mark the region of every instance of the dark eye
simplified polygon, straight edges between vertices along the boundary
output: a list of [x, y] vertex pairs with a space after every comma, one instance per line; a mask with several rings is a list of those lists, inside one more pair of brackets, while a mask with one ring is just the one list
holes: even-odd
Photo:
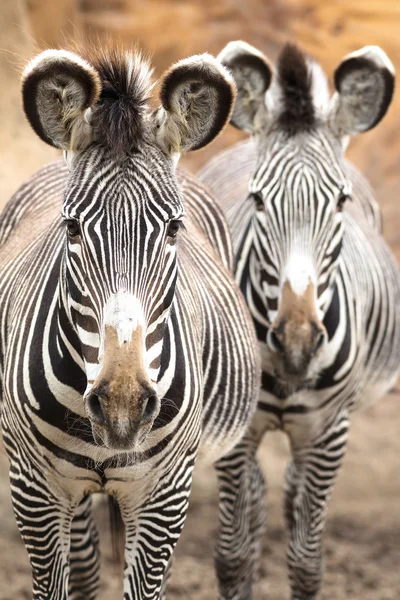
[[80, 230], [79, 223], [74, 219], [66, 219], [65, 222], [67, 230], [67, 232], [70, 237], [75, 237], [79, 235], [80, 234]]
[[351, 195], [343, 191], [340, 191], [337, 201], [337, 210], [338, 212], [342, 212], [343, 207], [346, 201], [351, 200]]
[[252, 200], [257, 211], [263, 211], [265, 207], [263, 198], [260, 192], [254, 192], [249, 194], [249, 198]]
[[179, 230], [183, 225], [182, 221], [178, 219], [173, 219], [168, 223], [167, 236], [171, 238], [175, 239]]

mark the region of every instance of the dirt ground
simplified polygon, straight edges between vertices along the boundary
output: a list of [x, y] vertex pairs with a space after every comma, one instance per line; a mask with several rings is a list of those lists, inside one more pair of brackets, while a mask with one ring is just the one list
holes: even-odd
[[[80, 29], [117, 35], [125, 42], [137, 40], [154, 55], [158, 74], [173, 61], [195, 52], [207, 50], [216, 53], [231, 39], [244, 38], [274, 57], [285, 38], [294, 38], [315, 55], [331, 73], [343, 55], [364, 45], [374, 43], [382, 45], [400, 70], [400, 4], [398, 0], [331, 0], [248, 0], [212, 0], [177, 2], [166, 0], [81, 0], [59, 1], [65, 6], [79, 5], [83, 8], [76, 22], [68, 12], [68, 24]], [[326, 574], [320, 600], [399, 600], [400, 594], [400, 393], [394, 392], [362, 413], [354, 415], [348, 454], [331, 502], [325, 541]], [[55, 154], [34, 138], [25, 122], [19, 105], [17, 72], [20, 59], [32, 54], [35, 39], [53, 44], [59, 28], [53, 26], [55, 0], [30, 0], [27, 5], [34, 14], [30, 23], [21, 0], [0, 0], [0, 201], [0, 206], [29, 174]], [[188, 520], [177, 549], [169, 594], [170, 600], [209, 600], [216, 597], [213, 555], [217, 515], [214, 472], [198, 468], [196, 472]], [[386, 237], [400, 259], [400, 171], [399, 167], [400, 147], [399, 120], [400, 95], [397, 91], [391, 110], [381, 127], [352, 141], [350, 156], [369, 176], [384, 211]], [[282, 512], [282, 482], [289, 451], [283, 434], [273, 434], [266, 438], [259, 454], [269, 485], [268, 529], [265, 537], [260, 581], [256, 599], [286, 600], [289, 596], [285, 565], [286, 536]], [[29, 565], [10, 506], [7, 459], [0, 449], [0, 600], [22, 600], [31, 598]], [[102, 528], [102, 586], [99, 600], [117, 600], [122, 597], [121, 581], [110, 565], [110, 540], [107, 528]], [[195, 154], [185, 164], [194, 170], [219, 149], [241, 137], [231, 127], [208, 149]]]

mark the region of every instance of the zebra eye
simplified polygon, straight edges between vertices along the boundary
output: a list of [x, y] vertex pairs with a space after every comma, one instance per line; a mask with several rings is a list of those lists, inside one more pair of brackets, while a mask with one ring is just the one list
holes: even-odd
[[343, 208], [344, 205], [347, 200], [351, 200], [351, 198], [350, 194], [346, 193], [343, 191], [341, 191], [338, 197], [337, 202], [337, 210], [338, 212], [342, 212]]
[[179, 230], [183, 225], [182, 221], [178, 219], [174, 219], [169, 222], [167, 232], [167, 236], [173, 239], [176, 238], [177, 234]]
[[264, 201], [262, 196], [260, 192], [254, 192], [250, 194], [250, 196], [254, 204], [257, 211], [263, 211], [265, 208]]
[[77, 236], [80, 234], [80, 230], [79, 223], [74, 219], [68, 219], [66, 220], [65, 221], [68, 235], [72, 238]]

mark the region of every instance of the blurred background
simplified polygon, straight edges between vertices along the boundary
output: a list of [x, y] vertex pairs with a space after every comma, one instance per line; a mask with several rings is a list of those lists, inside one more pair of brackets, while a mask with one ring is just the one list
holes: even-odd
[[[20, 106], [19, 79], [22, 66], [36, 51], [46, 47], [61, 47], [71, 40], [111, 36], [129, 46], [136, 44], [152, 55], [157, 77], [173, 62], [191, 54], [207, 51], [216, 55], [229, 40], [244, 39], [274, 59], [285, 41], [293, 40], [320, 61], [331, 81], [333, 71], [344, 55], [365, 45], [379, 44], [400, 71], [400, 0], [123, 0], [0, 0], [0, 209], [24, 180], [43, 164], [57, 157], [57, 152], [40, 141], [26, 123]], [[395, 391], [378, 403], [354, 417], [348, 454], [331, 503], [326, 538], [326, 573], [321, 600], [398, 600], [400, 593], [400, 395]], [[212, 555], [217, 520], [214, 473], [200, 468], [196, 475], [188, 521], [178, 546], [169, 594], [169, 599], [208, 600], [217, 597]], [[387, 115], [377, 129], [353, 139], [347, 154], [369, 178], [383, 209], [385, 236], [400, 260], [400, 88]], [[261, 575], [256, 597], [280, 600], [288, 597], [285, 563], [286, 536], [282, 517], [282, 481], [288, 454], [286, 439], [280, 433], [266, 438], [260, 454], [264, 470], [269, 482], [269, 524], [264, 546]], [[4, 452], [0, 453], [0, 600], [31, 599], [29, 564], [16, 527], [9, 500], [8, 467]], [[110, 541], [106, 528], [102, 536], [103, 562], [101, 600], [122, 598], [121, 577], [110, 566]], [[195, 172], [213, 154], [240, 139], [243, 135], [229, 127], [209, 147], [183, 159], [184, 165]]]

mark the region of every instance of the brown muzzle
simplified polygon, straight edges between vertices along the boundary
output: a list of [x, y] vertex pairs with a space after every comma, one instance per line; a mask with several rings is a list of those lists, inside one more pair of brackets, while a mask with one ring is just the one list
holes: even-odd
[[278, 313], [268, 332], [267, 342], [273, 353], [273, 358], [272, 362], [279, 377], [285, 380], [299, 382], [307, 380], [310, 375], [309, 368], [314, 357], [320, 352], [327, 340], [326, 329], [318, 317], [315, 300], [314, 285], [310, 282], [303, 295], [299, 296], [293, 290], [290, 284], [287, 280], [283, 286]]
[[106, 325], [104, 351], [101, 369], [91, 388], [85, 397], [85, 407], [92, 424], [92, 429], [96, 442], [109, 448], [119, 450], [130, 450], [142, 443], [151, 429], [160, 409], [160, 401], [144, 367], [142, 330], [140, 326], [133, 332], [131, 340], [120, 345], [116, 330], [112, 327]]

